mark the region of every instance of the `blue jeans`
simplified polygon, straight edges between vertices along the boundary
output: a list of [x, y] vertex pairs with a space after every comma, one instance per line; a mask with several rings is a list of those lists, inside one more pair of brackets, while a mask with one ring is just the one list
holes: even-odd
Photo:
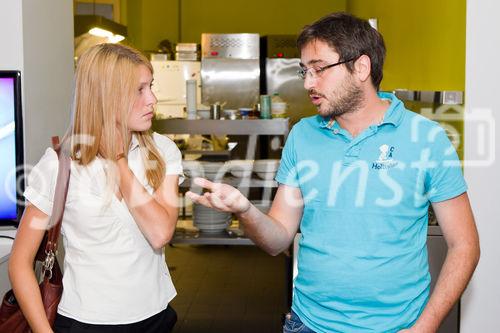
[[285, 322], [283, 328], [283, 333], [315, 333], [315, 332], [306, 326], [300, 319], [297, 314], [293, 311], [290, 312], [292, 313], [287, 314], [285, 318]]

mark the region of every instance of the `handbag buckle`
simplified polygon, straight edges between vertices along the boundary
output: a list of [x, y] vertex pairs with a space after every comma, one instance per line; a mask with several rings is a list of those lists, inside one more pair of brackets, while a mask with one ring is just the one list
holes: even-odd
[[[46, 253], [46, 257], [43, 263], [42, 264], [42, 277], [46, 277], [50, 280], [52, 277], [52, 269], [54, 265], [55, 259], [55, 253], [51, 250], [47, 252]], [[48, 271], [48, 276], [47, 274]]]

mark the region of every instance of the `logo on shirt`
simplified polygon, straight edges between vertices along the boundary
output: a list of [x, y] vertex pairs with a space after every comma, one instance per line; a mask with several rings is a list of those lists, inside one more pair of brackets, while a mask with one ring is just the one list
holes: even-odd
[[382, 144], [379, 148], [380, 153], [378, 159], [372, 163], [372, 169], [380, 170], [381, 169], [389, 169], [395, 167], [398, 163], [399, 162], [393, 160], [393, 155], [395, 148], [394, 146], [390, 146], [386, 144]]

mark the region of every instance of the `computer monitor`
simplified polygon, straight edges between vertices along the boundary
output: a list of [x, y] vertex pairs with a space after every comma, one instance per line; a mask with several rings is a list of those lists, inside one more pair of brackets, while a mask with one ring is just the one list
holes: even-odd
[[21, 100], [21, 72], [13, 70], [11, 71], [0, 70], [0, 226], [11, 225], [17, 225], [21, 217], [24, 205], [22, 198], [22, 193], [24, 190], [23, 165], [24, 161], [23, 140], [23, 130]]

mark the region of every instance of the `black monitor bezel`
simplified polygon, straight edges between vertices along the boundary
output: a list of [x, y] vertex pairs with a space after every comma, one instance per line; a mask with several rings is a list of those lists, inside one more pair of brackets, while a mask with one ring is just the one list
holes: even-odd
[[0, 226], [11, 225], [17, 226], [19, 224], [24, 208], [24, 202], [22, 194], [24, 190], [24, 142], [23, 137], [22, 98], [21, 72], [17, 70], [0, 70], [0, 78], [10, 78], [14, 79], [14, 104], [15, 112], [14, 116], [15, 126], [15, 134], [16, 166], [16, 175], [17, 189], [16, 193], [17, 205], [17, 215], [16, 219], [10, 219], [0, 218]]

